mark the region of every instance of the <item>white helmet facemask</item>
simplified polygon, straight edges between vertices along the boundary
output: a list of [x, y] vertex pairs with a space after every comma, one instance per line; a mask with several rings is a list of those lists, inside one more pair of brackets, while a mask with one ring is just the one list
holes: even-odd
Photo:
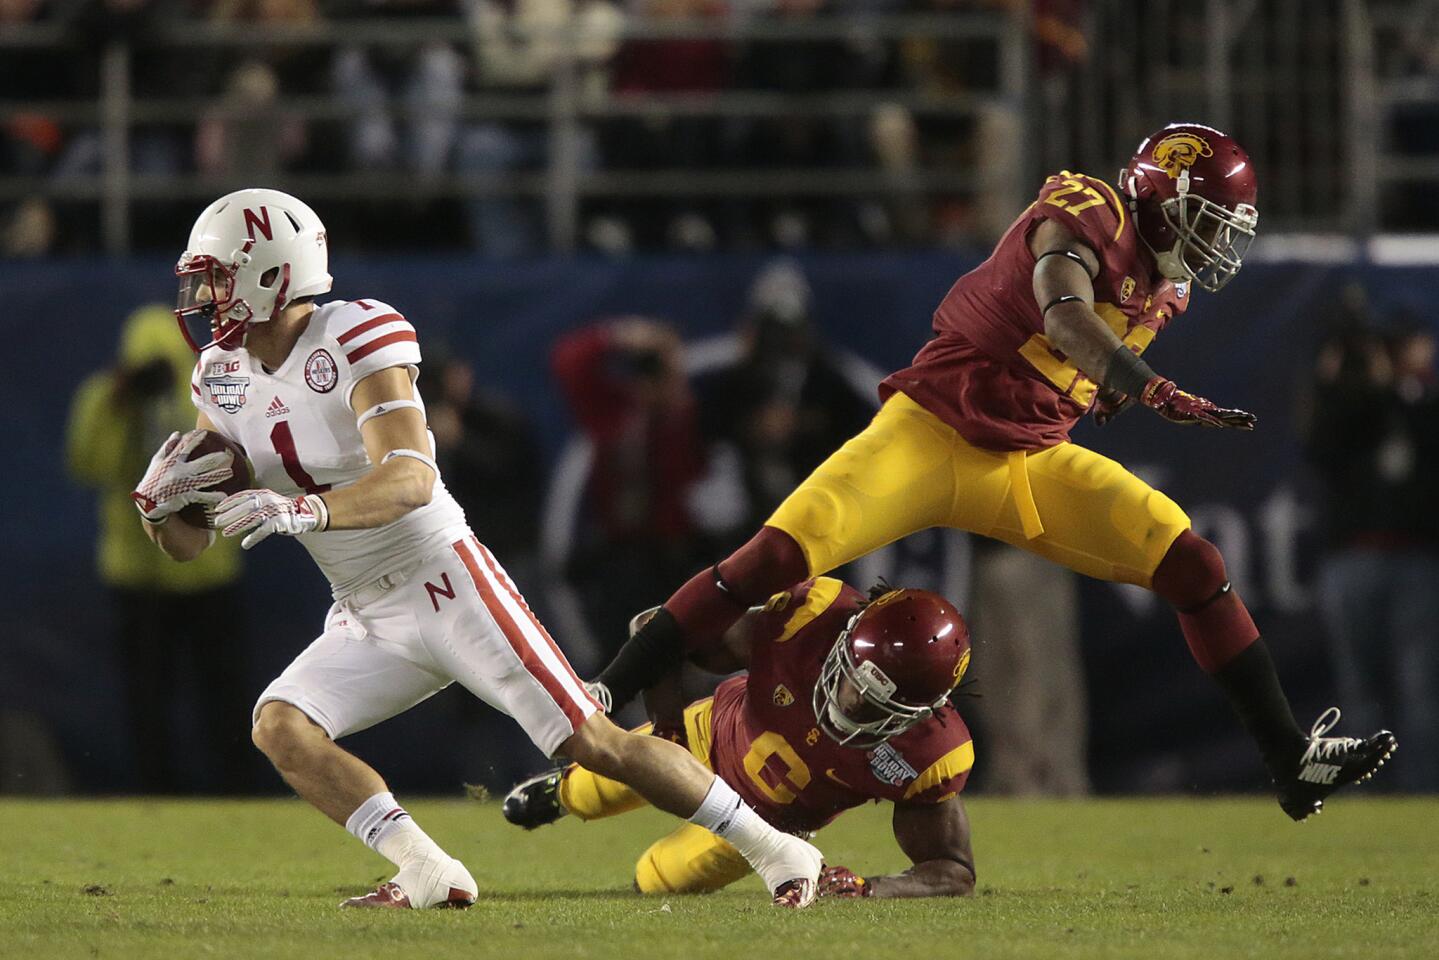
[[330, 291], [326, 229], [312, 209], [297, 198], [273, 189], [246, 189], [229, 194], [213, 202], [198, 218], [175, 269], [181, 283], [175, 312], [187, 341], [197, 352], [216, 344], [231, 350], [241, 345], [250, 324], [269, 321], [294, 300]]

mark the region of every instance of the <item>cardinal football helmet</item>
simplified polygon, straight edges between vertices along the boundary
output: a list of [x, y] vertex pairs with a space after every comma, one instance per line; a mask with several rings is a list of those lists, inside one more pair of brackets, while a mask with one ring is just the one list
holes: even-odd
[[216, 344], [231, 350], [241, 345], [250, 324], [271, 321], [284, 307], [299, 298], [328, 292], [333, 284], [328, 269], [327, 238], [324, 225], [308, 204], [277, 190], [252, 188], [233, 192], [211, 203], [194, 223], [186, 248], [174, 269], [181, 282], [175, 313], [186, 340], [197, 352]]
[[1198, 124], [1174, 123], [1146, 138], [1120, 174], [1120, 188], [1126, 196], [1139, 234], [1155, 258], [1161, 275], [1174, 282], [1191, 282], [1211, 292], [1221, 289], [1240, 269], [1245, 252], [1254, 238], [1258, 222], [1256, 177], [1248, 155], [1233, 139], [1218, 130]]
[[886, 592], [853, 615], [826, 657], [812, 697], [817, 726], [839, 744], [858, 748], [873, 747], [917, 725], [939, 709], [962, 678], [970, 660], [969, 630], [959, 611], [942, 597], [929, 591], [905, 589]]

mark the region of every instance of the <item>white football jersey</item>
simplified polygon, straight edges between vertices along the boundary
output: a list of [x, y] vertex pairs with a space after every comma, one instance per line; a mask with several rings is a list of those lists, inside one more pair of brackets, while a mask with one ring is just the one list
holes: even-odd
[[[226, 438], [243, 447], [255, 471], [255, 485], [291, 496], [322, 492], [354, 483], [373, 467], [363, 443], [350, 397], [356, 384], [369, 375], [392, 366], [406, 366], [414, 383], [421, 357], [414, 327], [391, 307], [374, 299], [330, 302], [315, 309], [309, 324], [280, 368], [270, 373], [244, 349], [209, 348], [201, 354], [192, 377], [192, 400]], [[462, 539], [468, 532], [462, 510], [437, 477], [431, 502], [379, 528], [308, 533], [298, 537], [330, 582], [336, 598], [423, 558], [435, 549]], [[414, 400], [422, 403], [417, 387]]]

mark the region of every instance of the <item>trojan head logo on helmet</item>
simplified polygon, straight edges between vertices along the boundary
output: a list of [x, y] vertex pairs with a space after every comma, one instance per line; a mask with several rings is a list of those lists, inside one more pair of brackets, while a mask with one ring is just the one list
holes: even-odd
[[1145, 139], [1120, 175], [1119, 187], [1127, 197], [1139, 235], [1155, 258], [1160, 274], [1174, 282], [1192, 282], [1211, 292], [1221, 289], [1237, 273], [1258, 226], [1257, 183], [1248, 155], [1234, 140], [1218, 130], [1198, 124], [1172, 124]]
[[927, 719], [946, 702], [951, 690], [959, 683], [968, 665], [970, 653], [968, 626], [956, 608], [942, 597], [926, 590], [892, 590], [875, 599], [853, 616], [826, 657], [812, 700], [817, 726], [839, 744], [863, 749], [876, 746]]
[[209, 205], [193, 225], [186, 248], [175, 268], [180, 284], [176, 315], [186, 340], [198, 352], [214, 344], [232, 350], [242, 345], [250, 324], [269, 321], [297, 299], [330, 291], [326, 229], [312, 209], [297, 198], [273, 189], [247, 189], [228, 194]]

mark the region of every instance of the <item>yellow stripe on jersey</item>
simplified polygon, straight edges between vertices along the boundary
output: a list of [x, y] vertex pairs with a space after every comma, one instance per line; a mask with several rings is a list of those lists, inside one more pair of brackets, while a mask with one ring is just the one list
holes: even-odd
[[807, 593], [803, 605], [796, 609], [786, 622], [782, 632], [776, 639], [777, 643], [787, 641], [831, 606], [838, 597], [843, 585], [841, 581], [826, 577], [817, 577]]
[[[907, 800], [950, 779], [971, 769], [974, 762], [974, 749], [972, 741], [968, 741], [944, 755], [916, 778], [907, 788], [902, 799]], [[948, 799], [953, 793], [937, 798], [936, 802]]]
[[1118, 225], [1114, 235], [1114, 240], [1118, 241], [1124, 229], [1126, 213], [1125, 208], [1114, 188], [1105, 181], [1090, 177], [1101, 185], [1112, 201], [1118, 216]]

